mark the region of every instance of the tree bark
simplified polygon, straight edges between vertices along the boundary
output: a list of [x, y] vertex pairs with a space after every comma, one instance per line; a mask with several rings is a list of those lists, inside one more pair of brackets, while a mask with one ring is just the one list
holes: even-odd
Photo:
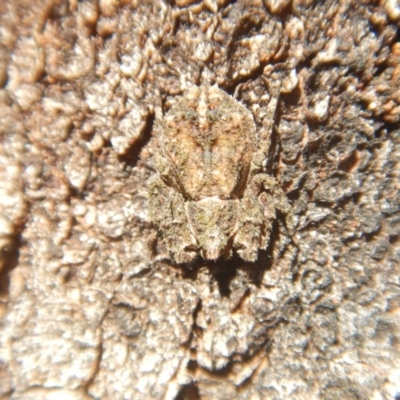
[[[395, 1], [225, 0], [126, 1], [3, 0], [0, 5], [0, 318], [0, 399], [9, 399], [221, 399], [400, 399], [400, 206], [400, 3]], [[165, 113], [192, 85], [215, 85], [240, 101], [253, 114], [260, 141], [268, 140], [269, 152], [262, 171], [274, 177], [289, 199], [294, 217], [294, 232], [285, 233], [282, 214], [276, 218], [267, 250], [260, 251], [254, 264], [240, 259], [209, 261], [200, 259], [180, 266], [169, 257], [163, 238], [148, 217], [148, 183], [155, 175], [155, 113]], [[268, 112], [272, 100], [277, 104], [274, 114]]]

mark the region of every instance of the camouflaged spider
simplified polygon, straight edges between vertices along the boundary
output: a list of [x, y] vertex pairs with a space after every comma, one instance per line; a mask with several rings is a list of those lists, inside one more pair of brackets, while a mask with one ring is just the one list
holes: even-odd
[[188, 263], [199, 255], [205, 259], [215, 260], [221, 257], [227, 259], [235, 252], [244, 260], [254, 262], [257, 258], [259, 249], [265, 249], [268, 245], [273, 222], [279, 212], [285, 216], [286, 226], [292, 228], [291, 208], [285, 195], [272, 176], [262, 172], [268, 149], [265, 138], [258, 137], [253, 117], [246, 107], [216, 86], [195, 86], [188, 90], [163, 117], [158, 113], [156, 120], [156, 136], [157, 152], [154, 159], [159, 173], [149, 186], [150, 218], [161, 230], [168, 250], [176, 263]]

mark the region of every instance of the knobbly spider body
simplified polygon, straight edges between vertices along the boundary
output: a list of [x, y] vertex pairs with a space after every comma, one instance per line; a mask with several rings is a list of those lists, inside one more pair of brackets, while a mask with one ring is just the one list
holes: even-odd
[[199, 255], [205, 259], [215, 260], [221, 257], [227, 259], [235, 252], [246, 261], [256, 261], [259, 249], [267, 248], [273, 221], [278, 211], [286, 216], [287, 225], [291, 225], [291, 215], [289, 203], [274, 179], [261, 171], [267, 149], [260, 146], [252, 114], [240, 103], [216, 86], [203, 86], [191, 88], [178, 100], [164, 117], [156, 116], [156, 139], [157, 149], [155, 160], [159, 174], [152, 183], [149, 190], [151, 219], [162, 231], [166, 245], [173, 259], [178, 263], [189, 262]]

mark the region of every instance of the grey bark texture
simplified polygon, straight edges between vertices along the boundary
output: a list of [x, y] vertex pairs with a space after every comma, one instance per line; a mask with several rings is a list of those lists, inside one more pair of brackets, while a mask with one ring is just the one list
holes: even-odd
[[[1, 281], [0, 326], [0, 399], [113, 399], [400, 399], [400, 3], [396, 0], [264, 0], [230, 1], [224, 0], [124, 1], [3, 0], [0, 4], [0, 242]], [[158, 109], [165, 113], [190, 86], [213, 84], [235, 97], [253, 114], [258, 131], [267, 130], [270, 144], [264, 171], [274, 177], [290, 201], [296, 225], [291, 236], [283, 234], [282, 215], [275, 220], [268, 249], [260, 252], [253, 264], [239, 259], [209, 262], [199, 259], [185, 266], [171, 261], [162, 236], [148, 218], [148, 183], [155, 174], [154, 115]], [[266, 111], [272, 98], [278, 103], [272, 119]]]

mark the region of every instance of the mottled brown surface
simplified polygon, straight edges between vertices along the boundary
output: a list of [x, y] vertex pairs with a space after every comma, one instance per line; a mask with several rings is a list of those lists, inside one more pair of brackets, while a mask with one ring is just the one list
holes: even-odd
[[[400, 165], [400, 5], [397, 0], [367, 1], [265, 0], [231, 1], [218, 0], [132, 1], [53, 1], [3, 0], [0, 4], [0, 291], [0, 398], [5, 399], [289, 399], [400, 399], [400, 246]], [[156, 172], [154, 157], [159, 151], [154, 140], [156, 109], [165, 114], [192, 86], [215, 85], [242, 103], [254, 118], [258, 139], [257, 148], [268, 149], [268, 154], [259, 153], [252, 163], [275, 179], [290, 200], [295, 226], [292, 236], [283, 232], [282, 215], [275, 219], [267, 250], [260, 251], [256, 263], [247, 263], [237, 257], [227, 261], [199, 261], [183, 267], [173, 264], [166, 250], [168, 245], [148, 218], [148, 187]]]

